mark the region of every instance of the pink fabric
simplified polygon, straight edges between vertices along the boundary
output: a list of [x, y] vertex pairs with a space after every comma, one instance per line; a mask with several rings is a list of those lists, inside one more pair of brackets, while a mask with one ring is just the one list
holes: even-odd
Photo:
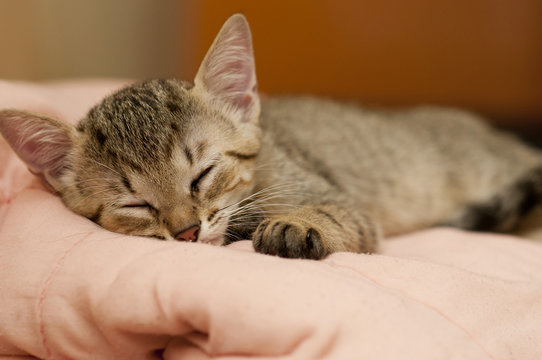
[[[163, 242], [111, 233], [66, 209], [58, 198], [47, 192], [24, 168], [4, 142], [0, 141], [0, 356], [11, 359], [43, 358], [48, 359], [242, 359], [252, 357], [260, 359], [477, 359], [542, 359], [542, 246], [510, 236], [480, 235], [446, 229], [430, 230], [386, 241], [382, 255], [335, 254], [323, 261], [288, 260], [253, 253], [249, 242], [240, 242], [226, 248], [194, 243]], [[15, 107], [50, 113], [73, 122], [101, 97], [121, 83], [95, 82], [37, 85], [0, 82], [0, 108]]]

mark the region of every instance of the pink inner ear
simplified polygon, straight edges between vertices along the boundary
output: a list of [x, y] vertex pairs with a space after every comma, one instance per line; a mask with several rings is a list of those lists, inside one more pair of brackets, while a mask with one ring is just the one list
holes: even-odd
[[36, 126], [33, 130], [36, 132], [32, 133], [21, 134], [23, 136], [19, 141], [20, 145], [17, 152], [18, 154], [27, 164], [31, 168], [36, 172], [47, 172], [52, 175], [57, 174], [61, 169], [65, 167], [63, 163], [65, 157], [71, 149], [72, 144], [68, 134], [63, 131], [63, 129], [48, 125], [44, 126]]
[[244, 95], [240, 97], [236, 103], [237, 107], [242, 108], [247, 108], [253, 104], [254, 100], [252, 95], [250, 94], [244, 94]]
[[243, 110], [249, 110], [258, 100], [256, 91], [257, 87], [251, 41], [250, 31], [245, 19], [241, 16], [232, 16], [225, 24], [218, 35], [213, 45], [207, 54], [196, 76], [196, 83], [201, 82], [206, 90], [212, 95]]
[[17, 155], [25, 162], [30, 171], [47, 182], [51, 186], [51, 182], [55, 182], [58, 177], [67, 166], [67, 156], [73, 146], [72, 140], [70, 134], [70, 125], [65, 124], [58, 121], [32, 114], [19, 111], [5, 111], [0, 113], [0, 130]]
[[227, 54], [212, 54], [217, 57], [212, 58], [208, 68], [210, 68], [205, 77], [205, 84], [208, 91], [217, 96], [224, 99], [231, 99], [238, 103], [238, 98], [242, 97], [254, 88], [255, 78], [253, 65], [251, 55], [246, 53], [250, 48], [239, 46], [235, 46], [236, 53], [227, 50]]
[[21, 157], [26, 158], [31, 158], [35, 155], [38, 150], [38, 146], [35, 143], [31, 141], [26, 141], [28, 142], [24, 142], [19, 151], [20, 151]]
[[29, 166], [33, 166], [34, 171], [45, 173], [51, 176], [56, 177], [61, 174], [62, 170], [66, 168], [66, 157], [71, 149], [71, 145], [62, 142], [56, 143], [50, 143], [46, 145], [40, 145], [30, 142], [24, 145], [21, 151], [27, 153], [30, 160]]

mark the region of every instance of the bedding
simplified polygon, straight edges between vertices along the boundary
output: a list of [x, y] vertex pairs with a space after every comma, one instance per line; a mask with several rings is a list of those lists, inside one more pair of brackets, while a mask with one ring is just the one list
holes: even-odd
[[[0, 359], [246, 359], [477, 359], [542, 359], [542, 248], [541, 244], [510, 236], [472, 233], [442, 228], [423, 231], [387, 240], [378, 255], [336, 253], [321, 261], [283, 259], [254, 253], [249, 241], [242, 241], [223, 248], [196, 243], [166, 242], [112, 233], [69, 211], [30, 174], [0, 138]], [[39, 84], [0, 82], [0, 108], [21, 108], [75, 122], [95, 103], [125, 81], [89, 81]]]

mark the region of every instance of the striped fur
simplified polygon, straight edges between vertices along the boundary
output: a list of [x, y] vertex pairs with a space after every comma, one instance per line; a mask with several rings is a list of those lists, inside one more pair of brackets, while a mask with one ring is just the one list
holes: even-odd
[[525, 217], [542, 204], [542, 166], [538, 166], [521, 176], [509, 185], [493, 196], [486, 200], [473, 203], [466, 206], [455, 219], [450, 220], [446, 225], [458, 227], [469, 230], [501, 232], [510, 232], [516, 230], [521, 224]]
[[252, 236], [255, 250], [279, 256], [319, 259], [335, 251], [376, 252], [381, 237], [404, 233], [439, 224], [446, 224], [473, 230], [512, 231], [539, 204], [542, 197], [542, 158], [540, 153], [509, 135], [491, 128], [475, 115], [460, 110], [423, 107], [401, 111], [377, 111], [310, 97], [258, 99], [250, 33], [245, 18], [236, 14], [224, 26], [200, 67], [194, 84], [176, 80], [151, 80], [133, 84], [110, 95], [90, 110], [76, 127], [49, 118], [14, 110], [0, 111], [0, 131], [28, 167], [60, 195], [69, 208], [112, 231], [151, 237], [162, 240], [183, 239], [188, 228], [202, 243], [221, 244]]

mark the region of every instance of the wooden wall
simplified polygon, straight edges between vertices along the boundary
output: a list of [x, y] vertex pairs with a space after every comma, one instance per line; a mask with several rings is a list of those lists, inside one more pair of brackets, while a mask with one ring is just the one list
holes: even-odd
[[406, 105], [422, 103], [431, 103], [461, 106], [482, 112], [505, 124], [518, 123], [532, 125], [542, 120], [542, 1], [538, 0], [394, 0], [288, 0], [266, 1], [244, 0], [195, 0], [191, 20], [194, 24], [193, 32], [186, 35], [193, 37], [195, 51], [188, 55], [185, 73], [193, 75], [202, 57], [225, 19], [234, 12], [241, 12], [246, 15], [252, 28], [260, 90], [270, 93], [312, 93], [382, 105]]

